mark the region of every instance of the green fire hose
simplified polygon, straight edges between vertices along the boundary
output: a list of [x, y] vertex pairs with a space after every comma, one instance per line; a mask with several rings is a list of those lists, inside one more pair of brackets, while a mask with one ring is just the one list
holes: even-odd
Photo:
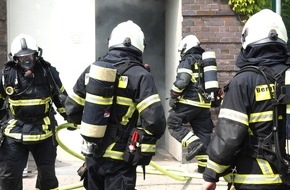
[[[151, 169], [146, 169], [146, 174], [165, 175], [179, 181], [187, 181], [192, 179], [193, 178], [200, 178], [200, 176], [195, 175], [182, 170], [183, 169], [171, 167], [166, 168], [159, 165], [153, 161], [151, 161], [149, 165], [154, 169], [149, 170]], [[57, 140], [60, 147], [65, 151], [75, 157], [79, 159], [84, 161], [85, 157], [81, 154], [74, 151], [62, 142], [59, 136], [59, 132], [63, 129], [65, 129], [69, 127], [78, 129], [79, 127], [71, 123], [66, 123], [59, 125], [56, 129], [56, 140]], [[67, 186], [60, 187], [59, 190], [68, 190], [80, 188], [84, 185], [81, 183], [83, 182]]]

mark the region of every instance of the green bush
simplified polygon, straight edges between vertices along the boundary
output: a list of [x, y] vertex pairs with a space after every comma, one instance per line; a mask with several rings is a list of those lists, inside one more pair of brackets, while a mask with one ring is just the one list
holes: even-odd
[[[236, 12], [239, 17], [241, 22], [245, 23], [249, 17], [262, 9], [268, 8], [269, 9], [273, 9], [272, 2], [274, 3], [277, 1], [261, 0], [229, 0], [228, 3], [231, 7], [234, 12]], [[288, 36], [290, 39], [290, 12], [286, 10], [290, 10], [290, 0], [281, 0], [281, 15], [285, 24], [287, 29]], [[290, 40], [288, 40], [288, 49], [290, 49]]]

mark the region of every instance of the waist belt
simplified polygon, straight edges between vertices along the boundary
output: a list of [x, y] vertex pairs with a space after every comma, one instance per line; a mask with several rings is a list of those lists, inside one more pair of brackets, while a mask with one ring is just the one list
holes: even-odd
[[40, 121], [44, 118], [48, 116], [49, 115], [40, 115], [42, 116], [32, 117], [21, 117], [17, 116], [19, 117], [14, 116], [15, 119], [18, 120], [23, 121], [25, 123], [33, 123], [37, 121]]

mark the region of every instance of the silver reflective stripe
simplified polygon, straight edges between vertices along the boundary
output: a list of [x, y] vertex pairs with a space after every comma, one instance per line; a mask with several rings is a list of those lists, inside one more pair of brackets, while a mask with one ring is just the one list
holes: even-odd
[[249, 125], [248, 120], [248, 118], [247, 114], [230, 109], [224, 108], [222, 108], [221, 107], [220, 112], [218, 117], [220, 118], [224, 118], [237, 122], [241, 123], [248, 126]]

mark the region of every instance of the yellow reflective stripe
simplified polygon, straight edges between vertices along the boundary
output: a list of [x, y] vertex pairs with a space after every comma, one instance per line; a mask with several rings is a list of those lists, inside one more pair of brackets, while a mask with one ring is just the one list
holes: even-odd
[[7, 134], [5, 133], [6, 136], [16, 139], [21, 139], [22, 135], [23, 134], [17, 133], [9, 133]]
[[102, 81], [113, 82], [115, 82], [117, 71], [117, 69], [108, 68], [99, 66], [92, 64], [90, 67], [90, 69], [89, 76], [94, 79]]
[[[191, 76], [195, 78], [197, 78], [199, 77], [198, 73], [192, 73], [192, 75]], [[193, 80], [197, 81], [195, 79]]]
[[196, 155], [195, 158], [196, 159], [199, 166], [206, 167], [207, 165], [208, 155], [202, 154], [204, 155]]
[[263, 174], [274, 174], [274, 173], [268, 161], [262, 159], [256, 158], [258, 164]]
[[86, 101], [94, 104], [105, 105], [112, 105], [113, 101], [113, 97], [106, 98], [102, 96], [99, 96], [88, 93], [86, 93], [86, 99], [85, 99]]
[[216, 173], [220, 174], [224, 172], [229, 166], [223, 165], [218, 164], [209, 159], [207, 161], [207, 168], [214, 170]]
[[130, 106], [129, 107], [126, 113], [122, 118], [121, 124], [124, 125], [128, 125], [126, 124], [130, 121], [129, 120], [132, 116], [136, 109], [135, 105], [134, 104]]
[[239, 184], [274, 184], [278, 184], [282, 183], [282, 181], [279, 174], [241, 174], [230, 174], [232, 175], [228, 175], [224, 176], [225, 181], [229, 182], [233, 182]]
[[196, 83], [198, 81], [195, 79], [199, 77], [197, 77], [198, 75], [199, 74], [194, 74], [196, 73], [192, 74], [191, 78], [191, 82]]
[[202, 160], [207, 161], [208, 157], [208, 155], [204, 154], [200, 155], [197, 155], [195, 158], [198, 160]]
[[117, 96], [116, 101], [117, 104], [119, 105], [128, 106], [128, 109], [124, 116], [122, 118], [121, 124], [124, 125], [126, 125], [129, 121], [129, 120], [132, 116], [136, 109], [136, 108], [135, 104], [136, 105], [133, 101], [132, 99], [125, 97]]
[[52, 124], [51, 123], [49, 118], [48, 116], [44, 118], [43, 119], [44, 125], [43, 123], [42, 128], [45, 133], [44, 134], [30, 135], [32, 134], [27, 135], [23, 135], [20, 133], [10, 133], [10, 132], [15, 126], [18, 120], [12, 119], [9, 121], [7, 127], [6, 127], [4, 132], [6, 136], [8, 136], [12, 138], [19, 139], [19, 140], [21, 139], [24, 141], [35, 141], [44, 140], [52, 136], [52, 131], [50, 131], [48, 125]]
[[154, 153], [155, 153], [156, 149], [156, 145], [154, 144], [141, 144], [141, 152]]
[[47, 115], [44, 119], [43, 117], [44, 124], [46, 125], [50, 125], [51, 124], [50, 119]]
[[272, 121], [273, 119], [273, 111], [267, 111], [263, 112], [255, 113], [250, 114], [250, 116], [249, 123], [262, 122], [268, 121]]
[[82, 106], [86, 105], [85, 104], [85, 99], [77, 95], [76, 93], [72, 92], [73, 93], [68, 96], [73, 100], [73, 101]]
[[180, 89], [174, 85], [173, 84], [172, 90], [176, 92], [181, 93], [184, 89], [185, 88], [181, 89]]
[[183, 138], [182, 140], [182, 144], [184, 147], [188, 147], [189, 144], [194, 141], [199, 139], [200, 138], [195, 135], [193, 135], [187, 139]]
[[287, 104], [286, 107], [286, 113], [289, 114], [290, 114], [290, 104]]
[[23, 141], [28, 141], [33, 142], [37, 141], [44, 140], [52, 136], [52, 132], [50, 131], [44, 134], [32, 135], [23, 135], [23, 137], [22, 135]]
[[43, 134], [33, 135], [29, 134], [31, 135], [23, 135], [20, 133], [14, 133], [6, 132], [5, 130], [5, 135], [12, 138], [20, 140], [22, 139], [24, 141], [31, 141], [33, 142], [37, 141], [44, 140], [52, 136], [52, 132], [51, 131], [47, 131], [47, 132]]
[[36, 99], [20, 100], [13, 100], [9, 98], [9, 103], [13, 106], [27, 106], [42, 105], [47, 104], [51, 102], [51, 98], [49, 97], [48, 97], [44, 99]]
[[108, 157], [110, 158], [119, 160], [123, 160], [123, 154], [125, 153], [121, 152], [112, 150], [113, 146], [114, 148], [115, 143], [114, 143], [110, 145], [106, 150], [103, 156], [104, 157]]
[[[8, 135], [13, 127], [14, 127], [16, 122], [18, 121], [14, 119], [12, 119], [8, 121], [8, 125], [5, 127], [4, 132], [5, 135]], [[21, 138], [20, 136], [19, 138]]]
[[61, 107], [62, 108], [57, 108], [57, 111], [60, 113], [65, 113], [66, 112], [65, 108]]
[[193, 135], [194, 137], [194, 133], [191, 131], [186, 134], [186, 135], [181, 141], [182, 146], [186, 147], [190, 144], [186, 142], [189, 140], [187, 139], [190, 139]]
[[204, 72], [213, 71], [217, 71], [217, 66], [208, 66], [204, 67]]
[[62, 85], [60, 89], [60, 92], [64, 92], [65, 90], [64, 86]]
[[233, 121], [241, 123], [248, 126], [249, 125], [248, 121], [248, 117], [247, 114], [242, 113], [234, 110], [225, 108], [221, 108], [220, 111], [219, 116], [217, 117], [222, 118], [224, 118], [229, 119]]
[[207, 66], [203, 68], [204, 73], [205, 72], [212, 71], [217, 71], [217, 66], [211, 65], [213, 66]]
[[233, 183], [234, 181], [234, 173], [229, 173], [224, 176], [223, 177], [225, 181], [229, 183]]
[[211, 103], [205, 103], [204, 101], [200, 102], [195, 101], [187, 99], [180, 98], [179, 101], [179, 103], [188, 104], [186, 105], [191, 105], [203, 108], [209, 108], [211, 107]]
[[132, 99], [125, 97], [117, 96], [117, 98], [116, 103], [120, 105], [130, 106], [135, 104]]
[[177, 73], [186, 73], [190, 75], [192, 75], [192, 70], [191, 69], [183, 68], [179, 68], [177, 71]]
[[207, 166], [207, 162], [203, 160], [197, 160], [197, 164], [202, 167], [206, 167]]
[[152, 95], [148, 97], [142, 101], [138, 104], [137, 104], [136, 108], [138, 109], [139, 113], [140, 113], [145, 109], [151, 105], [157, 102], [160, 102], [160, 99], [158, 94], [153, 94], [155, 95]]
[[198, 70], [199, 66], [199, 62], [195, 62], [197, 63], [194, 63], [194, 69], [197, 70]]

